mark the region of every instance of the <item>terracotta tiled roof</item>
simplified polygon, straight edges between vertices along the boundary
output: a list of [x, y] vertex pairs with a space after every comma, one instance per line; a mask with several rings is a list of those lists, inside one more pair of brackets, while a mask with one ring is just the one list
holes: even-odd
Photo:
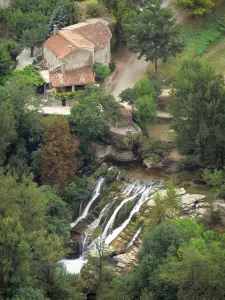
[[[55, 35], [49, 38], [43, 45], [53, 52], [57, 57], [62, 58], [66, 56], [69, 52], [69, 48], [67, 47], [71, 44], [65, 38], [58, 33], [58, 34]], [[73, 46], [72, 51], [73, 51], [78, 47]]]
[[77, 24], [74, 26], [72, 30], [89, 41], [94, 44], [97, 49], [103, 48], [109, 41], [111, 39], [112, 35], [108, 27], [104, 25], [101, 21], [97, 21], [99, 22], [94, 22]]
[[[111, 38], [111, 33], [107, 26], [105, 26], [102, 22], [94, 22], [86, 23], [88, 22], [81, 23], [66, 27], [61, 30], [55, 35], [51, 36], [43, 45], [53, 52], [57, 57], [62, 58], [66, 56], [72, 51], [74, 51], [79, 48], [83, 48], [94, 49], [95, 47], [98, 49], [103, 48], [105, 45]], [[69, 52], [69, 45], [72, 45], [71, 49]]]
[[65, 74], [63, 77], [62, 73], [57, 72], [50, 74], [49, 73], [50, 81], [51, 82], [53, 87], [58, 87], [74, 85], [84, 85], [90, 83], [95, 83], [94, 75], [90, 67], [84, 67], [82, 68], [70, 71], [65, 72]]
[[120, 106], [120, 110], [123, 115], [126, 116], [132, 116], [132, 113], [126, 109], [122, 106]]

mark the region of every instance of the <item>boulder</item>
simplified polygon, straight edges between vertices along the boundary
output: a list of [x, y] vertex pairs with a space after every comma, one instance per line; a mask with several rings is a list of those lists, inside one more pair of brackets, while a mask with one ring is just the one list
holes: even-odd
[[181, 201], [181, 208], [184, 210], [189, 210], [194, 207], [199, 203], [206, 199], [206, 197], [205, 195], [197, 194], [184, 194], [183, 196], [182, 194]]

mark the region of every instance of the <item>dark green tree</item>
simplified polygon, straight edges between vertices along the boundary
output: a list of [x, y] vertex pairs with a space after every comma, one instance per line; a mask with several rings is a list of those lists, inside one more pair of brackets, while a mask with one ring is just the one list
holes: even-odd
[[222, 75], [217, 75], [211, 66], [197, 59], [188, 60], [183, 63], [175, 78], [174, 85], [174, 99], [169, 108], [170, 112], [173, 116], [172, 126], [176, 132], [176, 136], [175, 140], [178, 147], [182, 153], [189, 154], [200, 154], [203, 158], [212, 162], [216, 162], [220, 165], [224, 165], [225, 157], [225, 138], [223, 131], [225, 124], [225, 98], [224, 79]]
[[0, 83], [2, 84], [4, 82], [6, 75], [9, 75], [10, 73], [10, 67], [12, 62], [11, 59], [10, 55], [5, 46], [3, 43], [0, 43]]
[[132, 20], [128, 21], [124, 26], [125, 30], [125, 37], [127, 46], [133, 53], [138, 54], [138, 58], [144, 57], [146, 61], [151, 61], [155, 66], [155, 71], [157, 74], [158, 68], [158, 60], [161, 59], [164, 63], [170, 55], [175, 55], [183, 50], [183, 46], [179, 38], [179, 28], [176, 24], [173, 18], [173, 12], [169, 9], [161, 8], [161, 0], [149, 0], [149, 9], [143, 11], [134, 18], [132, 15]]

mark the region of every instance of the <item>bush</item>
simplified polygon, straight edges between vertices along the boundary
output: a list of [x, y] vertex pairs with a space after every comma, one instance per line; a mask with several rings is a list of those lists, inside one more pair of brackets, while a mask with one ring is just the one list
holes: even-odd
[[192, 156], [187, 156], [181, 159], [181, 168], [184, 169], [192, 169], [197, 167], [197, 164], [195, 160]]
[[157, 155], [159, 157], [164, 158], [164, 157], [169, 155], [172, 149], [171, 145], [168, 143], [164, 141], [158, 140], [152, 140], [148, 138], [143, 138], [139, 149], [139, 153], [140, 155], [143, 159]]
[[101, 17], [103, 10], [103, 9], [102, 5], [101, 5], [97, 3], [89, 3], [87, 6], [87, 10], [86, 12], [88, 17], [93, 17], [93, 18], [97, 17]]
[[97, 62], [95, 62], [93, 66], [94, 71], [96, 75], [96, 79], [99, 81], [103, 82], [110, 73], [110, 71], [108, 67], [101, 63]]
[[109, 68], [111, 72], [114, 72], [116, 68], [116, 62], [112, 60], [109, 65]]

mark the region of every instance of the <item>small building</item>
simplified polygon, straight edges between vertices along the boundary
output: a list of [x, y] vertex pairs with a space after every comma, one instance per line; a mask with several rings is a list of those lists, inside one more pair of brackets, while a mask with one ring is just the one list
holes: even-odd
[[108, 23], [106, 21], [97, 19], [99, 20], [91, 20], [81, 23], [73, 25], [57, 30], [56, 25], [54, 29], [54, 35], [52, 36], [43, 44], [44, 48], [44, 61], [49, 74], [49, 76], [43, 76], [44, 79], [48, 78], [47, 83], [49, 89], [54, 88], [56, 92], [70, 92], [82, 89], [86, 84], [95, 83], [94, 72], [93, 74], [92, 67], [96, 61], [108, 66], [111, 60], [111, 56], [110, 43], [112, 35], [108, 27]]

